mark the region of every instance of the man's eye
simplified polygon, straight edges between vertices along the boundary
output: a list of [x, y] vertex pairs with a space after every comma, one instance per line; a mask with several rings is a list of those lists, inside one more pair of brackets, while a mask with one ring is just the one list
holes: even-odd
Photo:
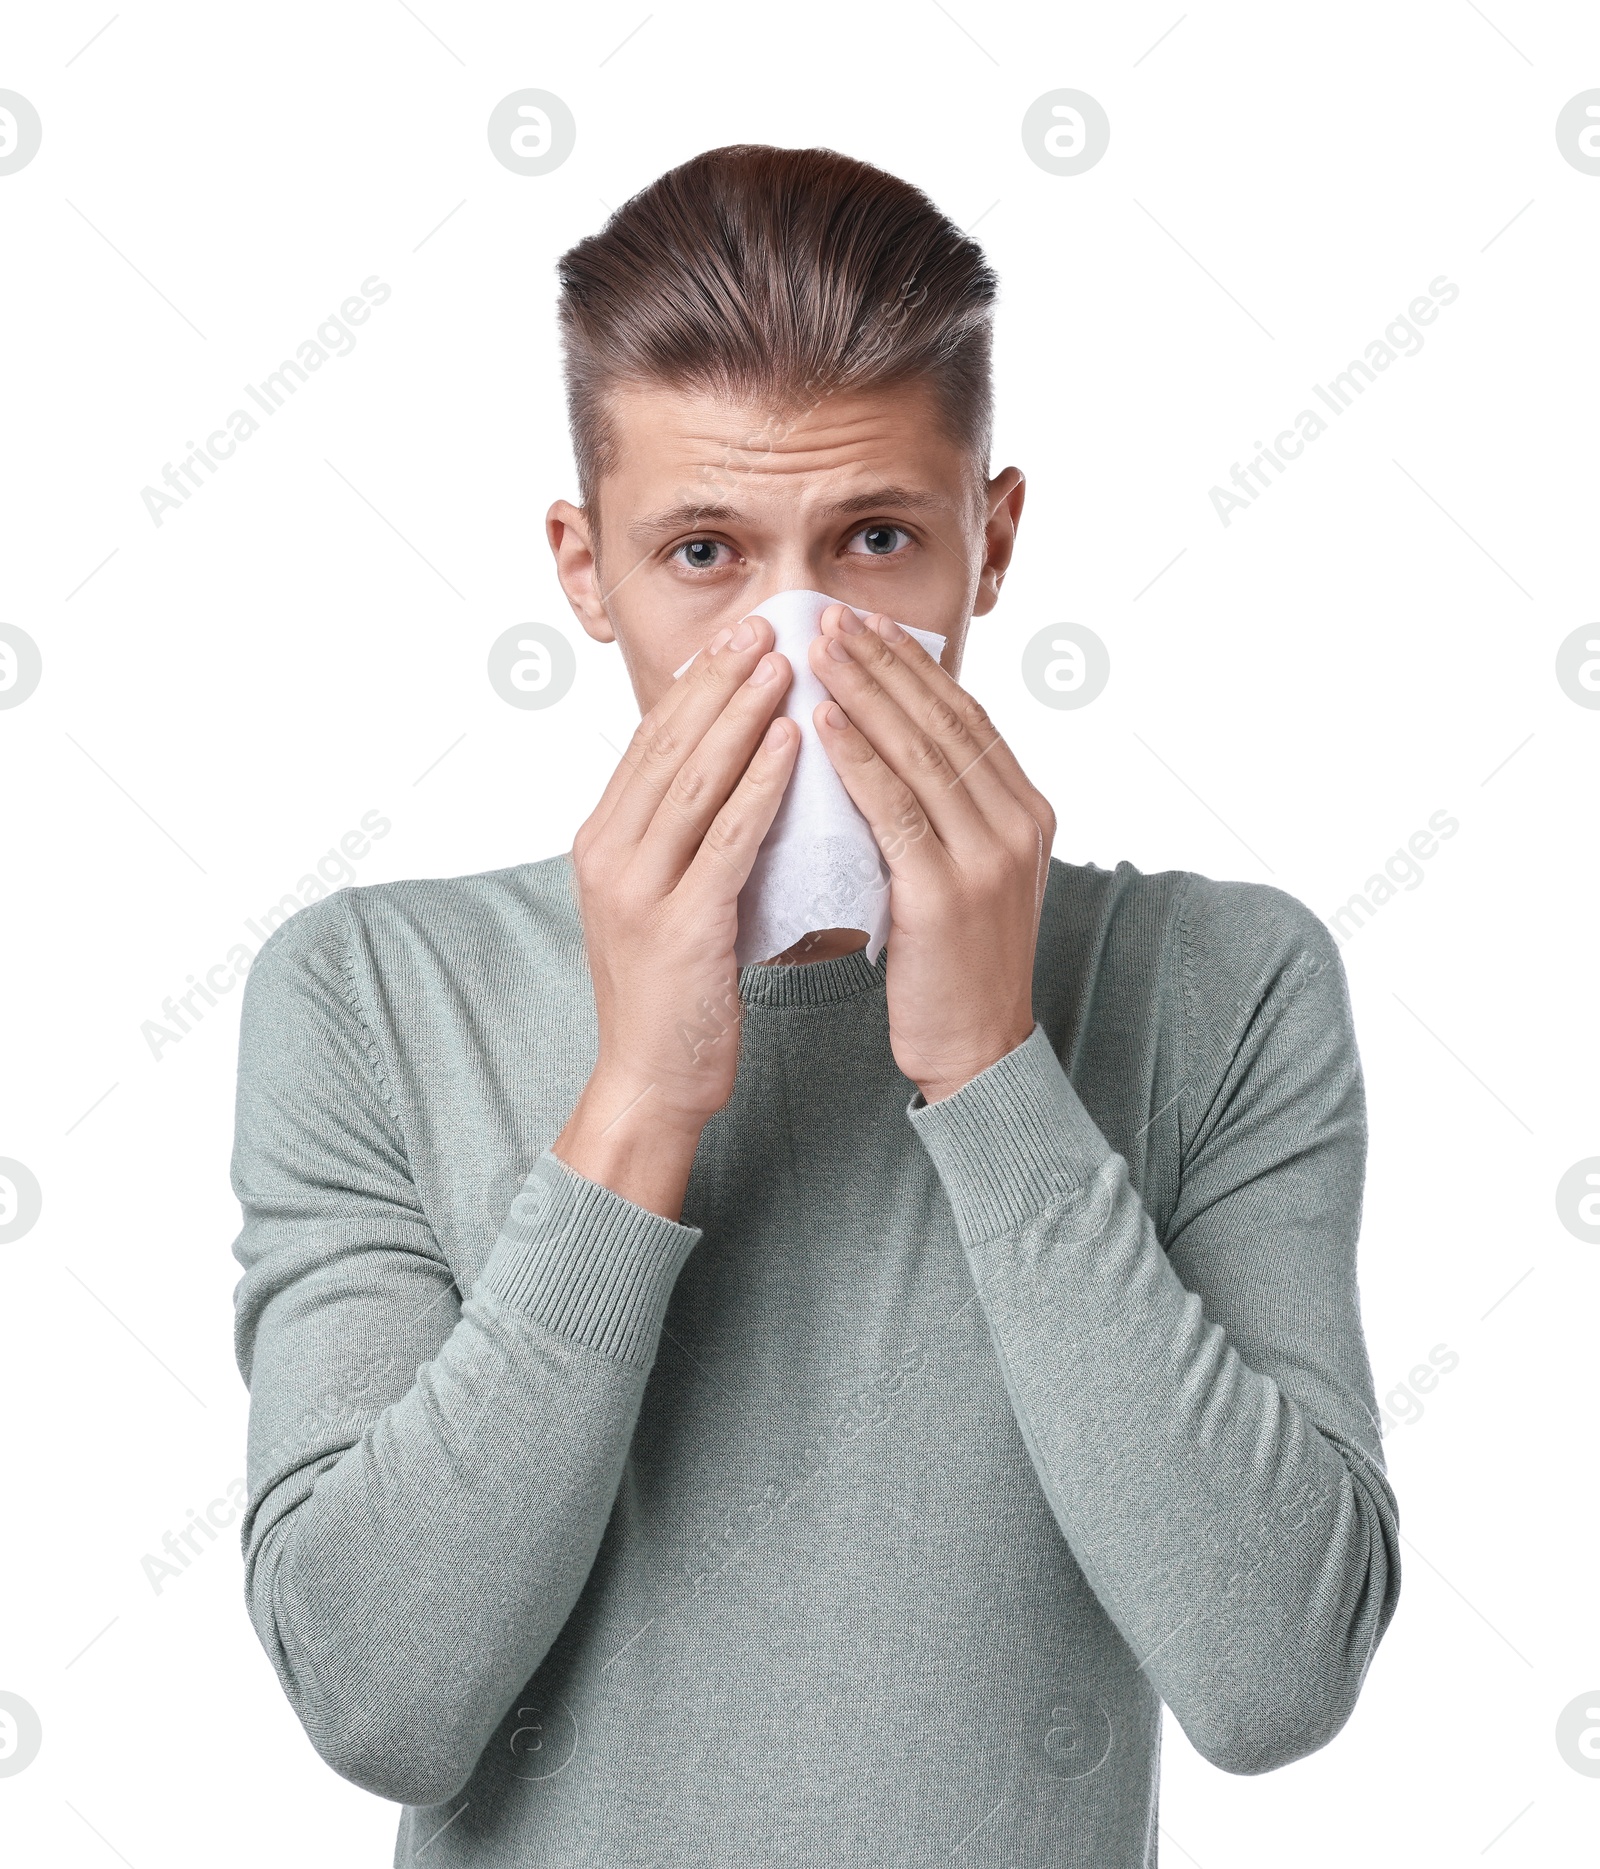
[[896, 555], [898, 540], [909, 541], [911, 535], [902, 528], [890, 525], [876, 525], [864, 529], [852, 537], [852, 547], [858, 539], [863, 542], [863, 550], [870, 555]]
[[716, 568], [719, 562], [716, 555], [723, 548], [720, 542], [707, 539], [687, 541], [675, 549], [673, 556], [681, 555], [681, 561], [691, 568], [698, 569]]

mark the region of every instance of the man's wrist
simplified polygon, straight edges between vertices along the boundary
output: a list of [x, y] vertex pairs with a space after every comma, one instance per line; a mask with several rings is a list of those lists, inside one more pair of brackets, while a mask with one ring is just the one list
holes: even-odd
[[551, 1146], [552, 1153], [575, 1172], [645, 1209], [679, 1222], [690, 1173], [706, 1119], [665, 1108], [653, 1083], [636, 1084], [596, 1068], [585, 1086], [566, 1125]]
[[984, 1071], [1019, 1048], [1031, 1034], [1035, 1023], [1030, 1012], [1025, 1025], [1018, 1025], [1006, 1036], [980, 1051], [955, 1069], [924, 1077], [913, 1076], [925, 1104], [936, 1103], [956, 1093]]

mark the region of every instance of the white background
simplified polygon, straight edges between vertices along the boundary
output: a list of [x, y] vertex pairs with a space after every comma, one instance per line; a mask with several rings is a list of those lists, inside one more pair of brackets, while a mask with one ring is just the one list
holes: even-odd
[[[141, 1561], [242, 1472], [246, 1395], [232, 1358], [230, 1149], [238, 992], [156, 1059], [140, 1029], [372, 809], [392, 820], [357, 880], [469, 873], [567, 849], [634, 717], [618, 658], [576, 630], [540, 532], [548, 501], [574, 491], [553, 340], [553, 261], [632, 191], [700, 149], [734, 141], [829, 145], [906, 175], [983, 241], [1001, 276], [996, 457], [1030, 476], [1020, 550], [999, 611], [975, 625], [964, 672], [1057, 808], [1059, 857], [1272, 882], [1328, 916], [1440, 809], [1461, 829], [1344, 947], [1369, 1091], [1372, 1145], [1360, 1268], [1365, 1321], [1380, 1398], [1443, 1343], [1460, 1361], [1384, 1443], [1403, 1516], [1404, 1595], [1351, 1722], [1322, 1753], [1261, 1779], [1232, 1779], [1203, 1764], [1167, 1720], [1162, 1863], [1224, 1869], [1376, 1863], [1539, 1865], [1594, 1859], [1600, 1784], [1562, 1762], [1556, 1716], [1600, 1682], [1594, 1591], [1594, 1247], [1561, 1226], [1556, 1182], [1599, 1148], [1593, 882], [1599, 717], [1557, 686], [1556, 647], [1593, 617], [1599, 183], [1561, 158], [1557, 110], [1600, 79], [1600, 14], [1577, 4], [1213, 5], [1022, 10], [995, 5], [601, 6], [124, 6], [103, 0], [10, 17], [0, 75], [44, 120], [40, 155], [0, 183], [5, 377], [0, 614], [41, 646], [43, 683], [0, 721], [6, 895], [0, 1151], [38, 1176], [43, 1218], [0, 1252], [5, 1514], [0, 1685], [39, 1710], [44, 1749], [0, 1788], [0, 1848], [18, 1865], [388, 1863], [397, 1811], [336, 1778], [309, 1749], [245, 1618], [234, 1530], [156, 1593]], [[155, 527], [139, 495], [374, 273], [390, 301], [184, 508]], [[1223, 527], [1208, 496], [1441, 274], [1457, 301], [1257, 503]], [[546, 713], [509, 708], [485, 679], [488, 644], [530, 619], [564, 628], [579, 657], [572, 694]], [[576, 153], [549, 176], [517, 177], [490, 155], [489, 110], [525, 85], [557, 92], [577, 116]], [[1020, 681], [1020, 646], [1064, 620], [1091, 627], [1110, 647], [1110, 685], [1080, 712], [1043, 708]], [[1075, 178], [1042, 172], [1019, 137], [1025, 107], [1062, 85], [1098, 97], [1113, 126], [1107, 157]]]

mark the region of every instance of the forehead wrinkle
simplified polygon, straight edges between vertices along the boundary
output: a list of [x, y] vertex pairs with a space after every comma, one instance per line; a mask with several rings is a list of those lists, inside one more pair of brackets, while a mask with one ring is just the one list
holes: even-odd
[[746, 457], [758, 462], [784, 456], [804, 457], [834, 454], [871, 445], [874, 440], [885, 439], [893, 425], [882, 410], [863, 410], [851, 417], [835, 415], [820, 423], [751, 422], [731, 433], [686, 435], [684, 439], [691, 448]]
[[[774, 445], [773, 449], [735, 448], [724, 439], [687, 438], [696, 463], [690, 471], [710, 469], [714, 474], [748, 480], [764, 475], [814, 474], [832, 476], [869, 477], [878, 491], [874, 497], [884, 503], [897, 502], [909, 507], [947, 506], [949, 502], [931, 489], [893, 482], [869, 460], [863, 458], [862, 441], [842, 435], [836, 439]], [[865, 492], [859, 496], [840, 495], [838, 501], [822, 510], [839, 514], [875, 503]], [[903, 457], [904, 448], [890, 446], [887, 455]], [[720, 504], [713, 499], [706, 503], [708, 511]], [[720, 461], [707, 458], [720, 453]], [[703, 446], [705, 458], [697, 453]]]

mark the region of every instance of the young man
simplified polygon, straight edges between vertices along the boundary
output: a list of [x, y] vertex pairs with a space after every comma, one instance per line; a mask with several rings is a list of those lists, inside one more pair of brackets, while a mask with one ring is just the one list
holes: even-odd
[[[621, 647], [644, 719], [570, 854], [477, 877], [349, 889], [284, 924], [256, 961], [245, 998], [236, 1149], [239, 1362], [252, 1391], [246, 1591], [253, 1621], [313, 1745], [348, 1779], [404, 1805], [396, 1863], [622, 1865], [1154, 1864], [1161, 1702], [1214, 1765], [1259, 1774], [1322, 1747], [1345, 1723], [1398, 1597], [1397, 1521], [1376, 1424], [1354, 1269], [1366, 1141], [1363, 1096], [1341, 963], [1322, 924], [1276, 889], [1052, 860], [1055, 814], [957, 678], [968, 621], [994, 608], [1023, 503], [1020, 473], [988, 474], [990, 274], [979, 252], [912, 187], [831, 152], [728, 148], [665, 175], [564, 258], [561, 306], [582, 506], [557, 501], [546, 522], [562, 585], [586, 631]], [[788, 587], [836, 595], [809, 661], [830, 694], [816, 728], [890, 864], [892, 928], [876, 965], [857, 930], [821, 929], [771, 965], [735, 966], [736, 901], [794, 762], [799, 729], [777, 713], [791, 674], [756, 606]], [[946, 636], [941, 667], [890, 619]]]

